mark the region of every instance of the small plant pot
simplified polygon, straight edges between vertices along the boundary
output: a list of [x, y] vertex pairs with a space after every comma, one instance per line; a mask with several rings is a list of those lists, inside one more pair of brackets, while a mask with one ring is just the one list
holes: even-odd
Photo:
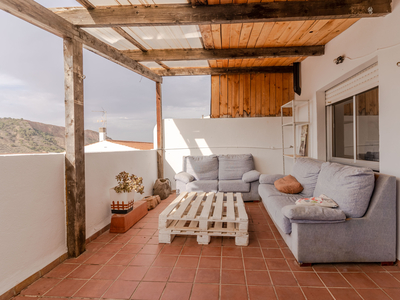
[[127, 193], [116, 193], [114, 189], [110, 189], [111, 212], [115, 214], [126, 214], [132, 210], [134, 201], [133, 196], [133, 192]]

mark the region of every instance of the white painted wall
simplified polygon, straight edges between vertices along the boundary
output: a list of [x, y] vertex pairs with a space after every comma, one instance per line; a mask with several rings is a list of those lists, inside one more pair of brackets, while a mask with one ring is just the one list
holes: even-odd
[[[234, 154], [252, 153], [254, 157], [256, 169], [262, 173], [269, 174], [282, 174], [282, 164], [281, 119], [277, 117], [265, 117], [263, 118], [236, 118], [202, 119], [164, 119], [164, 125], [165, 139], [164, 143], [165, 147], [165, 177], [171, 179], [173, 189], [175, 186], [174, 175], [182, 170], [182, 157], [186, 155]], [[288, 145], [292, 143], [285, 139]]]
[[[0, 155], [0, 276], [0, 295], [1, 295], [67, 252], [66, 237], [64, 168], [65, 160], [64, 154], [37, 154], [33, 155]], [[157, 159], [155, 150], [142, 151], [111, 152], [101, 153], [87, 153], [85, 157], [86, 167], [86, 236], [89, 237], [110, 223], [111, 217], [109, 194], [109, 189], [116, 185], [115, 177], [119, 172], [124, 171], [143, 177], [144, 194], [135, 195], [136, 201], [152, 193], [152, 188], [157, 176]]]
[[[399, 133], [400, 127], [400, 67], [396, 66], [400, 59], [400, 4], [400, 0], [394, 0], [392, 4], [393, 12], [386, 17], [365, 19], [359, 21], [342, 34], [327, 44], [325, 56], [308, 58], [302, 64], [302, 92], [301, 99], [312, 99], [313, 107], [312, 137], [312, 156], [324, 159], [326, 150], [325, 145], [325, 107], [323, 91], [334, 84], [339, 82], [369, 64], [373, 60], [377, 60], [379, 67], [379, 103], [380, 117], [379, 122], [380, 172], [396, 176], [398, 180], [397, 190], [398, 198], [398, 216], [400, 216], [400, 137]], [[332, 60], [340, 55], [345, 55], [345, 62], [337, 66]], [[400, 258], [400, 222], [398, 222], [398, 253], [397, 257]]]
[[152, 190], [154, 183], [157, 178], [157, 158], [155, 150], [145, 150], [143, 151], [130, 151], [118, 152], [96, 153], [86, 153], [85, 159], [86, 167], [86, 236], [89, 237], [110, 223], [111, 217], [109, 188], [116, 186], [117, 182], [115, 176], [122, 171], [125, 171], [143, 178], [144, 194], [134, 194], [134, 200], [140, 200], [144, 197], [152, 194]]
[[0, 251], [0, 296], [7, 291], [67, 252], [66, 243], [64, 185], [64, 154], [36, 154], [34, 155], [0, 155], [0, 162]]

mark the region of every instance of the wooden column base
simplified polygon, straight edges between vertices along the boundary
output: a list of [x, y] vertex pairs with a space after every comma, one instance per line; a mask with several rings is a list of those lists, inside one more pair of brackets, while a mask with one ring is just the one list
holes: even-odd
[[134, 202], [134, 206], [132, 211], [126, 214], [113, 214], [111, 220], [110, 229], [110, 233], [123, 233], [127, 231], [136, 223], [148, 213], [147, 206], [147, 201], [139, 200], [141, 201]]

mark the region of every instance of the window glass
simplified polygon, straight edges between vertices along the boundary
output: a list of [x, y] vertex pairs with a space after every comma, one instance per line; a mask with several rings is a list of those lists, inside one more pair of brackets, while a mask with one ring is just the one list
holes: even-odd
[[379, 161], [379, 114], [378, 87], [375, 88], [357, 95], [356, 94], [357, 119], [356, 117], [357, 127], [357, 159], [371, 161]]
[[354, 143], [353, 136], [354, 138], [353, 119], [353, 97], [352, 97], [342, 101], [334, 104], [333, 107], [333, 153], [333, 157], [347, 158], [352, 159], [354, 158]]

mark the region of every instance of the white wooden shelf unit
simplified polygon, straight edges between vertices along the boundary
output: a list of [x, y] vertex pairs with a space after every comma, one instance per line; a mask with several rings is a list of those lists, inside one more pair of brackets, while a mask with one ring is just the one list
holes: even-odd
[[[282, 135], [282, 145], [283, 167], [283, 172], [285, 175], [285, 158], [289, 158], [295, 161], [297, 157], [304, 157], [297, 154], [297, 144], [298, 137], [297, 130], [297, 126], [308, 125], [310, 124], [310, 109], [309, 100], [293, 100], [281, 106], [281, 113]], [[292, 143], [293, 141], [293, 153], [289, 154], [290, 153], [285, 153], [285, 127], [292, 127], [293, 138]], [[297, 120], [296, 112], [298, 112], [298, 109], [307, 105], [307, 120]], [[291, 122], [284, 122], [284, 118], [288, 118], [283, 115], [283, 108], [287, 108], [291, 109]]]

